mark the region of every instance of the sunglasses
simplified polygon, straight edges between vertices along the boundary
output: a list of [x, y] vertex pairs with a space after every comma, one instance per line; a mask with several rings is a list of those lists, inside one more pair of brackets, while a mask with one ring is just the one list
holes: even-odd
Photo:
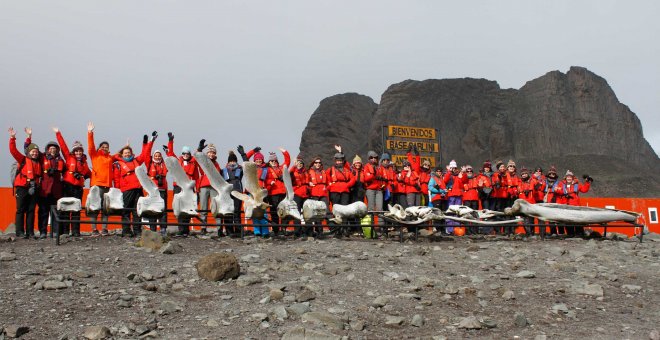
[[182, 153], [182, 155], [191, 155], [191, 153]]
[[316, 164], [320, 164], [323, 162], [319, 161], [315, 161], [312, 163]]
[[466, 170], [466, 172], [473, 172], [473, 170]]
[[369, 159], [378, 159], [378, 157], [377, 157], [371, 156], [373, 157], [369, 157]]

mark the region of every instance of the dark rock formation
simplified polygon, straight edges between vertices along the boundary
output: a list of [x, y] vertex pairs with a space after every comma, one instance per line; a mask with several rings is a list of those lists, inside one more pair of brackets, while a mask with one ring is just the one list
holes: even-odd
[[336, 143], [341, 144], [351, 158], [355, 152], [364, 157], [369, 148], [382, 153], [382, 125], [402, 125], [438, 128], [441, 140], [441, 151], [435, 161], [445, 166], [451, 158], [456, 159], [459, 164], [470, 164], [479, 167], [484, 160], [513, 159], [520, 166], [532, 167], [556, 165], [560, 173], [570, 169], [579, 175], [588, 172], [595, 180], [591, 195], [603, 196], [654, 197], [660, 193], [660, 159], [644, 138], [639, 120], [629, 108], [619, 102], [606, 80], [581, 67], [573, 67], [565, 74], [555, 70], [528, 82], [520, 89], [501, 89], [496, 82], [483, 79], [451, 79], [416, 81], [407, 80], [389, 87], [382, 96], [379, 106], [368, 97], [355, 94], [336, 95], [323, 100], [303, 132], [300, 148], [306, 157], [319, 153], [328, 161], [334, 152], [331, 146]]

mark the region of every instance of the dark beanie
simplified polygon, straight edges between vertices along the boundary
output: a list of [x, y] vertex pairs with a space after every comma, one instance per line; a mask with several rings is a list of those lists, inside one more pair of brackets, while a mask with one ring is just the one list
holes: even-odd
[[237, 162], [238, 160], [236, 154], [232, 151], [230, 149], [228, 157], [227, 162]]

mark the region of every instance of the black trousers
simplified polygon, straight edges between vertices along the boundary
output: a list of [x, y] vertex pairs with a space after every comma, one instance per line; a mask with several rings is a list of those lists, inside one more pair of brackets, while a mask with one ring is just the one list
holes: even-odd
[[[80, 199], [82, 202], [83, 187], [73, 185], [69, 183], [63, 182], [63, 197], [72, 197]], [[73, 222], [71, 223], [64, 223], [60, 224], [60, 234], [68, 234], [70, 230], [74, 236], [80, 236], [80, 222]], [[60, 214], [61, 219], [80, 220], [80, 212], [64, 212]]]
[[16, 207], [16, 214], [15, 218], [16, 232], [17, 237], [25, 235], [32, 236], [34, 235], [34, 231], [35, 209], [37, 201], [37, 193], [30, 195], [28, 191], [28, 187], [15, 187]]
[[[237, 235], [241, 233], [242, 227], [237, 224], [241, 224], [241, 209], [242, 201], [232, 196], [232, 199], [234, 204], [233, 215], [229, 216], [222, 216], [222, 223], [225, 224], [226, 233], [229, 235]], [[218, 229], [218, 234], [222, 234], [222, 225]]]
[[[276, 195], [268, 196], [268, 200], [270, 205], [269, 210], [271, 220], [273, 224], [280, 224], [281, 222], [279, 217], [277, 213], [277, 207], [280, 202], [285, 198], [285, 194], [278, 194]], [[272, 230], [274, 235], [278, 235], [280, 231], [280, 227], [272, 226]]]
[[[126, 190], [122, 193], [124, 208], [127, 209], [122, 212], [122, 235], [126, 234], [141, 235], [141, 225], [135, 224], [136, 222], [140, 222], [140, 218], [137, 214], [136, 207], [137, 209], [137, 202], [138, 198], [142, 197], [142, 189], [140, 188]], [[132, 219], [133, 224], [129, 223]], [[131, 224], [132, 226], [132, 232], [131, 229]]]
[[[162, 216], [160, 217], [149, 217], [148, 221], [153, 223], [157, 222], [160, 223], [164, 223], [159, 225], [160, 229], [162, 233], [166, 233], [167, 227], [166, 225], [167, 221], [167, 213], [168, 212], [164, 211]], [[164, 210], [167, 210], [168, 192], [169, 191], [165, 190], [159, 189], [159, 193], [160, 197], [164, 200], [165, 203]], [[157, 225], [153, 224], [149, 226], [151, 231], [157, 231]]]
[[[474, 210], [479, 210], [479, 201], [477, 200], [464, 200], [462, 204]], [[470, 225], [466, 226], [466, 234], [470, 235], [471, 234], [478, 234], [479, 232], [479, 228], [475, 226], [468, 226]]]
[[[295, 236], [300, 237], [304, 233], [311, 236], [311, 232], [310, 228], [312, 227], [305, 227], [305, 230], [303, 230], [303, 227], [296, 227], [294, 232]], [[304, 202], [308, 199], [298, 196], [299, 195], [294, 195], [294, 201], [296, 204], [299, 211], [302, 211], [302, 209]]]
[[[323, 237], [323, 226], [321, 222], [311, 222], [314, 226], [314, 233], [315, 233], [317, 237]], [[321, 201], [325, 203], [327, 208], [329, 206], [328, 197], [326, 196], [313, 196], [309, 198], [310, 200]], [[305, 221], [307, 222], [305, 223], [311, 223], [309, 222]]]
[[38, 210], [37, 215], [38, 219], [37, 223], [40, 234], [46, 234], [47, 230], [50, 213], [50, 209], [52, 205], [56, 205], [58, 198], [50, 194], [46, 197], [38, 196], [37, 201]]

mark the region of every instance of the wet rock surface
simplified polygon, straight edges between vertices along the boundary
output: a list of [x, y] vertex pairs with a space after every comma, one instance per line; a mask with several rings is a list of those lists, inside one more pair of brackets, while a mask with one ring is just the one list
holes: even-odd
[[[182, 251], [167, 255], [137, 247], [134, 241], [117, 237], [83, 238], [56, 247], [53, 242], [20, 240], [2, 245], [4, 253], [16, 255], [13, 260], [0, 262], [3, 278], [0, 282], [0, 327], [7, 334], [24, 332], [20, 339], [169, 338], [287, 338], [436, 338], [506, 338], [537, 339], [606, 337], [613, 334], [618, 338], [658, 338], [657, 321], [660, 317], [660, 282], [656, 279], [660, 268], [660, 243], [610, 240], [511, 240], [500, 238], [479, 239], [459, 238], [452, 241], [431, 242], [423, 238], [416, 242], [352, 238], [315, 240], [213, 239], [176, 239]], [[239, 278], [210, 281], [199, 277], [196, 265], [203, 257], [215, 253], [232, 254], [240, 266]]]

